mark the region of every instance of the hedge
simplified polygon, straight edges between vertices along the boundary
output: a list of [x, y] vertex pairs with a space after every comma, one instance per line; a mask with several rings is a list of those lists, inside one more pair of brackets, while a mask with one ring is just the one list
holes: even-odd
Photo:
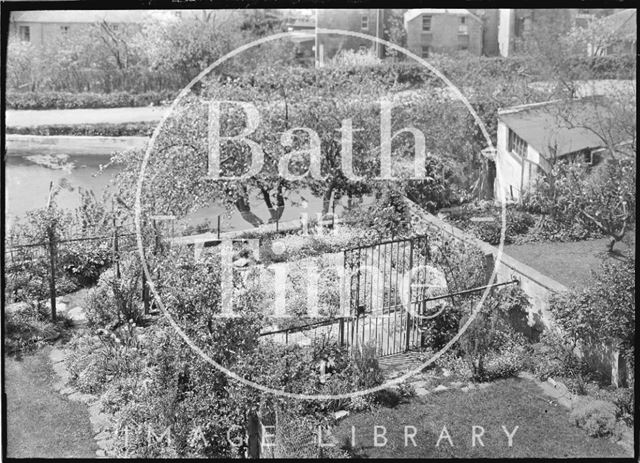
[[[178, 92], [171, 90], [133, 94], [125, 92], [107, 93], [29, 92], [7, 92], [7, 109], [60, 109], [134, 107], [160, 105], [175, 98]], [[291, 76], [298, 80], [300, 85], [323, 85], [324, 81], [330, 84], [336, 80], [331, 78], [334, 74], [360, 75], [368, 75], [386, 84], [391, 84], [395, 81], [412, 85], [421, 85], [428, 84], [438, 86], [444, 85], [433, 73], [420, 64], [409, 60], [397, 62], [385, 62], [380, 65], [345, 67], [326, 67], [319, 69], [300, 67], [290, 68]], [[542, 75], [539, 64], [527, 57], [474, 57], [470, 56], [458, 57], [442, 55], [433, 57], [430, 61], [434, 66], [455, 83], [470, 76], [480, 75], [489, 79], [504, 76], [526, 75], [531, 80], [544, 80], [549, 77]], [[596, 57], [576, 56], [567, 59], [571, 66], [578, 70], [581, 79], [635, 79], [636, 60], [634, 55], [613, 55]], [[245, 73], [219, 75], [220, 79], [232, 78], [256, 87], [279, 87], [282, 82], [282, 75], [277, 71], [272, 73]]]
[[136, 122], [134, 123], [108, 124], [109, 123], [95, 124], [63, 125], [47, 125], [32, 127], [7, 127], [6, 133], [9, 134], [48, 136], [60, 135], [79, 136], [107, 136], [111, 137], [126, 136], [145, 136], [150, 137], [158, 122]]
[[147, 92], [139, 94], [132, 94], [125, 92], [117, 92], [105, 94], [99, 93], [40, 92], [7, 92], [6, 104], [8, 109], [36, 110], [45, 109], [69, 109], [92, 108], [139, 107], [152, 105], [157, 106], [176, 97], [177, 92], [171, 90], [155, 92]]

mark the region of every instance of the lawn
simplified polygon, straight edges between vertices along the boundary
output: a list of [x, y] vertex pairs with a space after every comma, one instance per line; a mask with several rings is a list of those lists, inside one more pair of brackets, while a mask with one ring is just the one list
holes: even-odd
[[[536, 384], [524, 379], [513, 378], [496, 382], [486, 389], [478, 389], [467, 392], [458, 391], [446, 391], [412, 399], [394, 408], [380, 408], [372, 412], [352, 414], [343, 420], [333, 432], [341, 446], [352, 439], [352, 426], [355, 426], [355, 445], [352, 450], [357, 456], [371, 458], [503, 458], [534, 457], [538, 458], [609, 457], [629, 457], [621, 446], [606, 439], [590, 438], [585, 432], [574, 425], [568, 410], [550, 403]], [[375, 426], [385, 426], [387, 441], [385, 446], [374, 447], [373, 440]], [[472, 426], [480, 426], [485, 430], [481, 438], [483, 446], [476, 439], [476, 447], [472, 446]], [[405, 426], [416, 427], [414, 443], [409, 439], [405, 447]], [[445, 425], [451, 442], [445, 437], [436, 445]], [[508, 439], [502, 426], [513, 435], [512, 447], [508, 447]], [[409, 427], [409, 435], [414, 431]]]
[[55, 373], [52, 368], [48, 356], [49, 348], [47, 347], [32, 355], [25, 356], [18, 360], [14, 357], [5, 357], [5, 373], [7, 444], [7, 456], [14, 458], [93, 458], [98, 447], [93, 439], [88, 410], [84, 404], [70, 401], [53, 389], [52, 384]]
[[[591, 271], [598, 270], [603, 260], [612, 258], [606, 251], [607, 238], [574, 242], [545, 242], [516, 245], [505, 245], [504, 253], [571, 288], [582, 288], [588, 286], [591, 279]], [[629, 245], [619, 241], [613, 249], [624, 254]], [[629, 235], [631, 246], [635, 249], [635, 236]]]

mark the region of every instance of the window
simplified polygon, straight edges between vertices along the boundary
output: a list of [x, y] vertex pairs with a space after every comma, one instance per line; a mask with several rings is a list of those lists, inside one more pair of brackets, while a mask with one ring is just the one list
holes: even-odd
[[18, 29], [19, 36], [20, 40], [26, 42], [30, 42], [30, 26], [19, 26]]
[[430, 16], [422, 16], [422, 31], [426, 32], [430, 32], [431, 30], [431, 21], [432, 17]]
[[60, 26], [60, 29], [62, 33], [67, 33], [69, 30], [69, 26]]
[[468, 34], [468, 27], [466, 23], [466, 17], [463, 16], [459, 18], [458, 34]]
[[364, 30], [368, 30], [369, 28], [369, 19], [368, 15], [364, 15], [366, 16], [362, 16], [361, 21], [361, 29]]
[[429, 56], [430, 47], [428, 46], [422, 46], [421, 55], [422, 58], [428, 58]]
[[466, 22], [466, 17], [462, 16], [461, 18], [460, 16], [460, 24], [465, 24]]
[[509, 144], [508, 148], [510, 152], [520, 155], [522, 158], [526, 158], [527, 148], [527, 143], [520, 137], [516, 133], [509, 129]]

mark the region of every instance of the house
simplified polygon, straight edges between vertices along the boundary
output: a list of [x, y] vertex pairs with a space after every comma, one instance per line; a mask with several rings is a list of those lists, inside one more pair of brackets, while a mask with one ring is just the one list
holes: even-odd
[[[556, 100], [548, 102], [524, 105], [499, 110], [498, 115], [497, 140], [496, 149], [482, 153], [488, 158], [489, 167], [488, 172], [495, 172], [495, 180], [490, 178], [494, 186], [494, 197], [499, 200], [504, 196], [507, 200], [519, 200], [523, 193], [533, 187], [536, 177], [550, 170], [554, 162], [564, 159], [583, 162], [593, 165], [599, 162], [605, 149], [605, 143], [599, 135], [598, 128], [605, 125], [610, 128], [616, 125], [606, 123], [611, 120], [612, 114], [603, 103], [603, 97], [591, 97], [573, 100]], [[616, 144], [625, 142], [621, 131], [612, 135]]]
[[87, 25], [106, 21], [115, 29], [131, 24], [139, 24], [149, 19], [149, 12], [144, 10], [51, 10], [49, 11], [15, 11], [11, 13], [9, 26], [11, 34], [16, 34], [19, 40], [41, 46], [50, 42], [61, 34], [80, 29]]
[[404, 15], [404, 22], [407, 35], [407, 48], [418, 56], [425, 58], [432, 52], [441, 53], [454, 52], [460, 50], [466, 50], [475, 55], [482, 55], [483, 31], [482, 20], [468, 10], [464, 9], [410, 9]]
[[626, 9], [603, 18], [598, 22], [598, 26], [602, 31], [604, 36], [604, 43], [600, 44], [588, 44], [588, 55], [595, 55], [626, 54], [636, 54], [637, 50], [637, 13], [636, 9]]
[[[522, 42], [528, 34], [539, 33], [543, 36], [556, 35], [561, 35], [568, 32], [573, 27], [584, 27], [594, 20], [612, 15], [625, 10], [615, 9], [561, 9], [500, 9], [498, 16], [498, 45], [500, 56], [507, 57], [518, 52]], [[635, 27], [635, 15], [632, 23]]]
[[[327, 29], [335, 29], [358, 32], [364, 34], [382, 38], [384, 33], [385, 11], [380, 9], [318, 9], [316, 13], [316, 24], [318, 28]], [[384, 49], [379, 43], [365, 38], [334, 34], [318, 33], [316, 39], [316, 58], [319, 64], [333, 57], [341, 50], [356, 50], [365, 51], [372, 50], [378, 58], [384, 57]]]

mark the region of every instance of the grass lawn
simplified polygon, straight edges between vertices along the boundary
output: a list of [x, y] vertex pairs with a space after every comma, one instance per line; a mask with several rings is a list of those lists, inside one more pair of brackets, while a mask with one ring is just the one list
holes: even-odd
[[[504, 253], [571, 288], [582, 288], [588, 286], [591, 279], [591, 270], [598, 270], [603, 260], [611, 258], [606, 251], [607, 237], [602, 239], [573, 242], [546, 242], [517, 245], [505, 245]], [[629, 246], [623, 242], [618, 242], [613, 249], [625, 253]], [[632, 240], [631, 246], [635, 249], [635, 238], [632, 232], [629, 236]]]
[[[411, 399], [410, 403], [403, 403], [394, 408], [380, 408], [372, 412], [352, 414], [344, 419], [333, 432], [340, 446], [351, 440], [354, 425], [356, 438], [353, 450], [359, 457], [378, 458], [504, 458], [629, 457], [621, 446], [606, 439], [590, 438], [585, 432], [574, 425], [567, 409], [550, 403], [537, 385], [527, 380], [514, 378], [497, 382], [484, 389], [478, 389], [467, 392], [457, 391], [447, 391]], [[385, 426], [388, 441], [385, 446], [373, 447], [374, 426]], [[483, 447], [476, 441], [477, 446], [472, 447], [472, 426], [484, 427]], [[416, 426], [415, 448], [410, 440], [405, 448], [405, 426]], [[511, 434], [515, 426], [519, 427], [513, 436], [513, 445], [509, 448], [507, 436], [502, 428], [503, 424]], [[445, 437], [437, 448], [436, 443], [443, 430], [443, 425], [447, 428], [453, 447]]]
[[7, 456], [15, 458], [39, 457], [44, 458], [94, 458], [98, 448], [93, 438], [88, 410], [84, 404], [70, 401], [53, 389], [52, 384], [56, 378], [48, 357], [49, 347], [45, 347], [32, 355], [25, 356], [18, 360], [14, 357], [5, 357], [5, 375], [7, 443]]

